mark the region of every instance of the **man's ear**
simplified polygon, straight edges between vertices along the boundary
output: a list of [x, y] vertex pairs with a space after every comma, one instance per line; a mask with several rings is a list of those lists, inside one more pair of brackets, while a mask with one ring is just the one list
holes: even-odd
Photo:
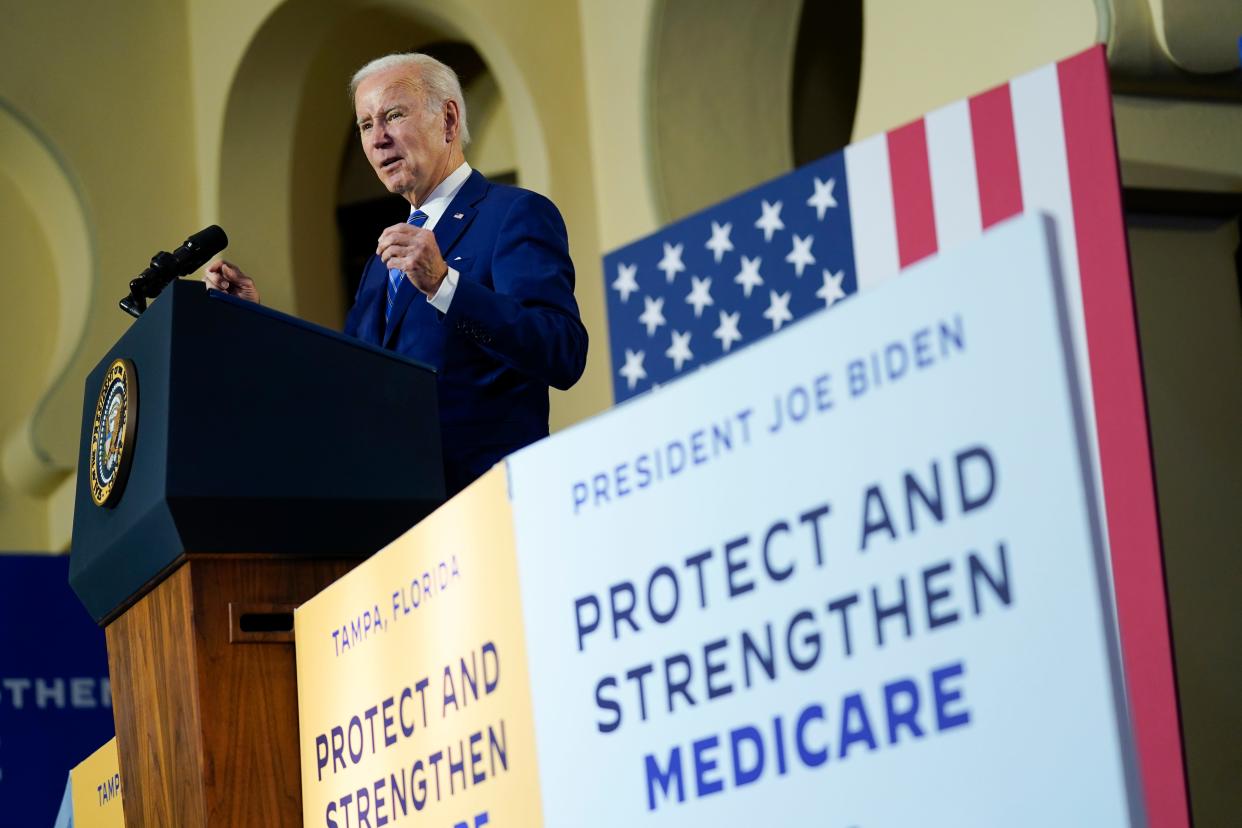
[[444, 102], [444, 135], [446, 144], [451, 144], [456, 140], [460, 130], [460, 112], [456, 101], [450, 99]]

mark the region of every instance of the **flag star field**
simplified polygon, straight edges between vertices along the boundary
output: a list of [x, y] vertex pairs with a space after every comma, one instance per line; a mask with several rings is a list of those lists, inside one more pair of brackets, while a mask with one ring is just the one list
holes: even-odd
[[605, 257], [609, 325], [617, 401], [626, 399], [696, 369], [850, 295], [857, 290], [844, 156], [840, 151], [673, 224], [652, 235], [617, 250]]

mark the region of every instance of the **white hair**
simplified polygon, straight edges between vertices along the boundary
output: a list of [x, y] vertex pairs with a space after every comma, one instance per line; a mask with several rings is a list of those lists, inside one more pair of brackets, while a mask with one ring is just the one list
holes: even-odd
[[424, 95], [426, 108], [437, 115], [446, 101], [452, 100], [456, 103], [460, 118], [459, 140], [462, 145], [467, 145], [470, 140], [464, 99], [457, 74], [450, 67], [430, 56], [420, 53], [412, 52], [390, 54], [370, 61], [354, 73], [349, 86], [350, 98], [352, 102], [362, 81], [374, 74], [396, 68], [404, 67], [417, 70], [411, 75]]

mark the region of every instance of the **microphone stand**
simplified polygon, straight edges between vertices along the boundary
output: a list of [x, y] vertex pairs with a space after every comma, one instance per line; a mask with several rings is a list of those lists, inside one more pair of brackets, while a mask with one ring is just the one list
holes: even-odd
[[178, 261], [168, 252], [160, 251], [151, 259], [151, 265], [129, 283], [130, 294], [120, 300], [118, 307], [137, 319], [147, 308], [148, 301], [155, 298], [174, 280], [182, 275]]
[[183, 245], [171, 253], [163, 251], [156, 253], [147, 269], [129, 283], [130, 294], [119, 301], [119, 307], [131, 316], [137, 318], [147, 309], [148, 301], [157, 297], [174, 279], [193, 273], [228, 245], [227, 234], [217, 225], [212, 225], [186, 239]]

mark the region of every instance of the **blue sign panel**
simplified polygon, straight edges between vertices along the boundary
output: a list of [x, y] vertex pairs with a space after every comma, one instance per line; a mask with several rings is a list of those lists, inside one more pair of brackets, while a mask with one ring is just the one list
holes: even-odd
[[51, 825], [56, 816], [69, 770], [113, 736], [114, 729], [104, 636], [68, 586], [68, 556], [0, 555], [0, 812], [3, 825]]

